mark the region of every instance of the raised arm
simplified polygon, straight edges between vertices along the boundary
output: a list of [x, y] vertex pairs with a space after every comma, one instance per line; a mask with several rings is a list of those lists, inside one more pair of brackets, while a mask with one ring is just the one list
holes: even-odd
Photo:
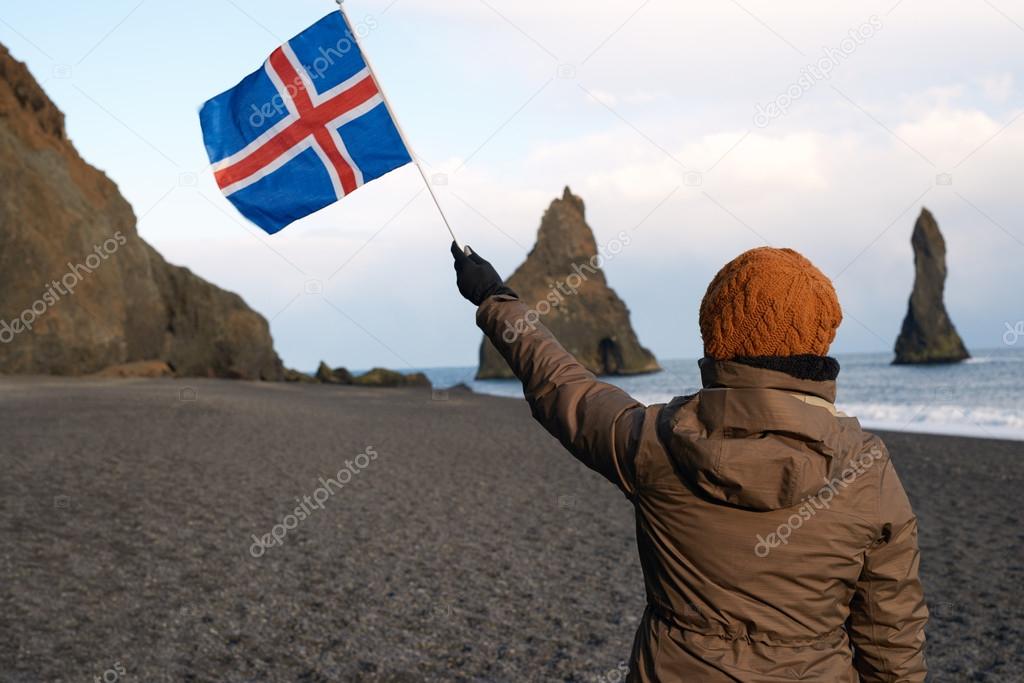
[[501, 280], [490, 264], [475, 254], [466, 255], [453, 244], [452, 248], [460, 292], [478, 307], [477, 323], [523, 384], [524, 394], [535, 418], [579, 460], [602, 475], [630, 496], [635, 493], [636, 479], [634, 460], [645, 413], [644, 406], [617, 387], [600, 381], [563, 348], [548, 329], [538, 322], [526, 325], [528, 308]]
[[854, 648], [854, 663], [863, 683], [923, 683], [926, 678], [926, 664], [924, 656], [925, 628], [928, 614], [919, 577], [919, 552], [917, 538], [917, 522], [902, 485], [890, 461], [886, 458], [881, 475], [879, 510], [879, 539], [866, 551], [863, 569], [851, 607], [849, 631]]

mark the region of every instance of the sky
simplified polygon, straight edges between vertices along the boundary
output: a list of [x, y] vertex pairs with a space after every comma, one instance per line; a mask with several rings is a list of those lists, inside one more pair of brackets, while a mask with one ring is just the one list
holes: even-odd
[[[640, 340], [662, 359], [700, 356], [697, 309], [708, 282], [723, 264], [746, 249], [767, 244], [801, 250], [834, 280], [846, 315], [833, 352], [891, 351], [914, 279], [910, 234], [922, 205], [935, 213], [948, 245], [947, 307], [969, 348], [999, 348], [1007, 328], [1024, 319], [1024, 228], [1020, 173], [1024, 150], [1024, 0], [899, 0], [819, 3], [802, 0], [695, 2], [684, 0], [347, 0], [346, 8], [404, 129], [421, 159], [458, 236], [508, 275], [532, 247], [542, 212], [567, 184], [582, 197], [599, 246], [626, 230], [631, 243], [605, 265], [609, 282], [628, 305]], [[215, 0], [4, 3], [0, 12], [0, 40], [28, 67], [67, 117], [68, 134], [84, 158], [114, 180], [139, 216], [139, 230], [166, 258], [235, 293], [268, 318], [278, 351], [287, 365], [308, 371], [325, 359], [331, 366], [412, 368], [475, 365], [480, 338], [471, 309], [455, 290], [447, 232], [414, 166], [406, 166], [358, 190], [342, 201], [270, 237], [245, 221], [219, 193], [209, 169], [196, 113], [202, 103], [258, 68], [275, 47], [335, 8], [330, 0]]]

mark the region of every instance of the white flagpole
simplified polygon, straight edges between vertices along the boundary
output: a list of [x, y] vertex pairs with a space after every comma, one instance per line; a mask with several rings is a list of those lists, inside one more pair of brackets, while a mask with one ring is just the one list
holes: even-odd
[[368, 70], [375, 83], [384, 103], [409, 154], [416, 166], [448, 230], [454, 241], [459, 244], [448, 219], [440, 203], [419, 159], [406, 136], [396, 115], [376, 75], [368, 54], [361, 45], [357, 34], [348, 19], [344, 5], [344, 0], [335, 0], [343, 17], [349, 27], [351, 36], [356, 45], [359, 49]]

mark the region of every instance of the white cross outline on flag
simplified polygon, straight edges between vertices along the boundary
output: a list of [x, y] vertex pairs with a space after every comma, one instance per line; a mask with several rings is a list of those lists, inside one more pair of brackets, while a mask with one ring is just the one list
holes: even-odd
[[337, 200], [342, 198], [364, 184], [363, 174], [351, 157], [338, 131], [341, 126], [364, 115], [384, 101], [369, 68], [365, 67], [345, 81], [321, 94], [317, 92], [308, 74], [289, 45], [285, 43], [274, 51], [265, 63], [265, 71], [275, 86], [288, 113], [285, 117], [239, 151], [212, 165], [216, 181], [225, 196], [229, 196], [270, 175], [308, 149], [313, 149], [328, 172]]

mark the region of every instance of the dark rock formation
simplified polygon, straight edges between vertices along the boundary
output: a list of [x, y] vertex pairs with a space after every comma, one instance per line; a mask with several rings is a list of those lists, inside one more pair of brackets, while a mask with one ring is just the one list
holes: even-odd
[[353, 379], [351, 374], [346, 368], [342, 367], [332, 369], [322, 360], [315, 375], [315, 379], [321, 383], [330, 384], [343, 384], [345, 385], [352, 384]]
[[412, 386], [432, 387], [429, 380], [423, 373], [412, 373], [405, 375], [396, 371], [380, 368], [375, 368], [365, 373], [352, 379], [353, 384], [361, 386], [389, 387]]
[[916, 364], [957, 362], [969, 358], [969, 354], [948, 315], [943, 299], [945, 283], [947, 275], [945, 242], [933, 216], [927, 209], [922, 209], [912, 235], [915, 263], [915, 279], [908, 310], [895, 346], [896, 357], [893, 364]]
[[0, 373], [78, 375], [132, 362], [162, 360], [178, 375], [280, 380], [285, 372], [272, 344], [267, 321], [249, 308], [239, 296], [220, 289], [180, 267], [171, 265], [137, 235], [135, 215], [112, 181], [82, 160], [66, 136], [63, 116], [24, 67], [0, 45]]
[[337, 383], [332, 370], [325, 362], [321, 361], [314, 376], [317, 381], [330, 384]]
[[289, 368], [285, 368], [283, 377], [283, 381], [295, 383], [307, 383], [312, 384], [319, 383], [319, 380], [314, 376]]
[[303, 375], [306, 379], [292, 379], [288, 381], [312, 381], [324, 384], [369, 386], [378, 387], [421, 386], [431, 387], [429, 379], [423, 373], [412, 373], [405, 375], [399, 372], [382, 368], [375, 368], [361, 375], [354, 377], [346, 368], [342, 367], [331, 369], [325, 362], [321, 362], [314, 377]]
[[[641, 346], [631, 325], [627, 306], [608, 285], [601, 267], [603, 260], [629, 244], [628, 234], [620, 234], [617, 247], [610, 246], [600, 254], [592, 231], [585, 221], [585, 207], [582, 199], [572, 194], [567, 186], [562, 198], [554, 200], [543, 216], [535, 245], [525, 260], [507, 281], [540, 321], [552, 331], [565, 348], [593, 373], [607, 375], [626, 375], [658, 371], [660, 367], [652, 353]], [[483, 339], [477, 379], [512, 378], [510, 369], [489, 340]]]

